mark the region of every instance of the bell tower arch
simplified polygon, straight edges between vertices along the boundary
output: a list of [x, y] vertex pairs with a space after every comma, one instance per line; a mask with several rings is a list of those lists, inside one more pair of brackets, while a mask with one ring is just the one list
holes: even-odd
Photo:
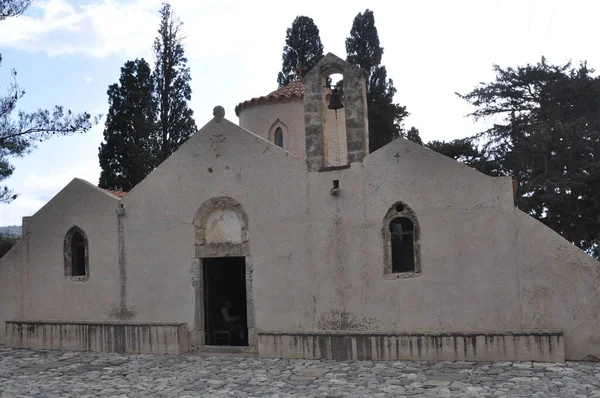
[[326, 79], [329, 75], [336, 73], [343, 74], [343, 95], [344, 107], [337, 112], [343, 111], [344, 117], [340, 118], [344, 125], [347, 154], [347, 164], [361, 161], [368, 153], [368, 116], [366, 96], [366, 72], [359, 68], [354, 66], [329, 52], [315, 65], [304, 79], [304, 109], [307, 164], [309, 171], [320, 171], [327, 167], [327, 149], [326, 130], [327, 126]]

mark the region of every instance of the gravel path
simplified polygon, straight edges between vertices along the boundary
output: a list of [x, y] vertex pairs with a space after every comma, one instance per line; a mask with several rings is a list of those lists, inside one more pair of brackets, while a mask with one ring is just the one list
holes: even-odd
[[163, 356], [21, 350], [11, 349], [0, 345], [0, 397], [259, 397], [403, 397], [407, 396], [430, 397], [600, 397], [600, 363], [570, 362], [564, 364], [521, 363], [419, 362], [404, 361], [386, 362], [346, 362], [269, 359], [235, 356]]

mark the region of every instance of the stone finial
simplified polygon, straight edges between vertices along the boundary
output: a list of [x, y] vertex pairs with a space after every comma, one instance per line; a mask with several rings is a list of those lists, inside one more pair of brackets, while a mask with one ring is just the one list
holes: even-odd
[[221, 106], [215, 106], [213, 110], [213, 115], [215, 118], [217, 122], [219, 122], [224, 119], [225, 115], [225, 109]]

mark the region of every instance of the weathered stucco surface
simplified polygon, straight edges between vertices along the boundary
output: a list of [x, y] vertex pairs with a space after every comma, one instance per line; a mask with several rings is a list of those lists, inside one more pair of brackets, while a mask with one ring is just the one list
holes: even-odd
[[256, 104], [241, 110], [239, 114], [239, 125], [248, 130], [273, 143], [274, 141], [274, 134], [276, 127], [282, 127], [284, 134], [284, 149], [290, 152], [300, 155], [305, 155], [304, 113], [304, 107], [302, 99], [298, 98], [293, 98], [284, 101]]
[[[563, 329], [566, 359], [600, 356], [596, 333], [599, 318], [598, 263], [513, 206], [510, 178], [492, 178], [401, 138], [346, 169], [308, 173], [305, 161], [226, 121], [210, 123], [122, 200], [128, 308], [136, 322], [186, 322], [194, 330], [196, 303], [192, 272], [196, 254], [194, 217], [202, 204], [216, 197], [234, 198], [248, 216], [247, 249], [252, 258], [252, 297], [257, 331], [305, 332], [309, 331], [424, 332], [484, 330]], [[111, 320], [112, 306], [120, 301], [117, 226], [117, 199], [77, 179], [27, 222], [25, 238], [0, 262], [1, 319]], [[412, 208], [420, 224], [421, 275], [413, 278], [389, 280], [384, 278], [384, 255], [381, 230], [387, 210], [399, 200]], [[64, 234], [75, 223], [89, 235], [90, 277], [86, 283], [75, 283], [64, 277], [62, 251]], [[339, 180], [340, 195], [330, 195], [332, 180]], [[235, 221], [224, 226], [238, 225], [231, 213], [223, 212], [224, 219]], [[218, 147], [211, 146], [215, 135], [225, 138]]]
[[[202, 257], [246, 256], [249, 327], [252, 335], [362, 332], [362, 336], [372, 334], [512, 331], [558, 329], [564, 331], [564, 358], [581, 359], [588, 355], [600, 356], [600, 307], [600, 264], [550, 230], [514, 207], [511, 178], [492, 178], [402, 138], [361, 159], [360, 152], [365, 139], [348, 146], [351, 166], [320, 171], [324, 157], [314, 148], [311, 160], [287, 152], [262, 138], [218, 116], [209, 123], [121, 200], [78, 179], [72, 182], [33, 217], [26, 219], [24, 239], [0, 261], [0, 322], [17, 319], [42, 320], [94, 321], [128, 319], [133, 322], [186, 322], [194, 344], [202, 344], [204, 329], [202, 302]], [[410, 208], [419, 224], [420, 273], [409, 278], [386, 279], [382, 230], [389, 208], [400, 201]], [[73, 282], [64, 276], [63, 237], [74, 224], [85, 230], [89, 243], [89, 278], [84, 282]], [[273, 350], [251, 337], [251, 344], [267, 355]], [[364, 113], [353, 104], [349, 107], [356, 117]], [[338, 195], [331, 195], [334, 181], [339, 183]]]
[[10, 347], [33, 349], [49, 349], [82, 351], [115, 352], [141, 354], [180, 354], [189, 351], [189, 332], [185, 323], [153, 323], [145, 324], [129, 322], [71, 322], [49, 321], [40, 322], [32, 321], [6, 321], [7, 343]]
[[[119, 304], [119, 277], [117, 261], [117, 218], [115, 214], [118, 198], [80, 179], [75, 179], [33, 216], [23, 219], [23, 237], [13, 249], [0, 260], [0, 322], [18, 319], [93, 320], [109, 320], [115, 318], [110, 314]], [[65, 276], [63, 248], [65, 235], [75, 225], [85, 231], [88, 240], [89, 276], [84, 282]], [[0, 330], [0, 341], [4, 340], [5, 330], [3, 326]]]
[[258, 334], [262, 357], [282, 357], [313, 359], [354, 360], [411, 360], [442, 361], [521, 361], [564, 362], [562, 331], [538, 330], [529, 331], [524, 330], [515, 332], [474, 332], [470, 333], [452, 332], [410, 333], [312, 332], [299, 332], [289, 333], [267, 332]]
[[[281, 127], [284, 132], [284, 150], [303, 156], [306, 154], [305, 137], [304, 102], [302, 98], [294, 97], [288, 100], [255, 104], [244, 107], [239, 114], [239, 125], [248, 130], [271, 142], [274, 142], [274, 132], [277, 127]], [[336, 112], [332, 110], [326, 110], [323, 121], [325, 134], [324, 139], [324, 145], [326, 145], [326, 166], [335, 166], [347, 164], [346, 128], [345, 111], [342, 109]], [[329, 95], [324, 95], [322, 100], [326, 107], [329, 102]], [[320, 88], [325, 92], [325, 86]]]

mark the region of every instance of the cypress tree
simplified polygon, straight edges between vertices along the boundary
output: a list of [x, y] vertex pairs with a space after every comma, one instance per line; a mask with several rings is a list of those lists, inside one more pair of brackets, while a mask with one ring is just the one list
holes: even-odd
[[155, 67], [154, 75], [155, 87], [155, 93], [158, 104], [158, 140], [160, 148], [159, 157], [159, 163], [163, 161], [175, 151], [191, 136], [196, 133], [197, 129], [193, 116], [193, 111], [187, 106], [191, 98], [192, 91], [189, 84], [191, 80], [190, 70], [187, 64], [187, 59], [184, 54], [181, 31], [182, 23], [179, 19], [174, 17], [171, 7], [168, 3], [164, 3], [160, 13], [161, 17], [160, 26], [158, 31], [159, 35], [154, 41]]
[[373, 12], [367, 9], [364, 13], [359, 13], [354, 19], [350, 35], [346, 40], [347, 61], [352, 64], [358, 66], [367, 72], [367, 98], [369, 125], [369, 151], [373, 152], [403, 134], [402, 122], [409, 114], [404, 106], [394, 103], [393, 97], [396, 92], [392, 79], [388, 79], [385, 66], [381, 65], [381, 61], [384, 49], [381, 47]]
[[293, 22], [292, 27], [287, 29], [286, 36], [286, 43], [283, 50], [282, 60], [283, 62], [282, 70], [278, 75], [278, 83], [280, 88], [290, 83], [298, 77], [298, 68], [302, 68], [302, 75], [304, 76], [320, 61], [323, 56], [323, 46], [320, 39], [319, 30], [311, 18], [304, 16], [297, 16]]
[[107, 92], [109, 99], [109, 109], [105, 123], [104, 140], [99, 149], [99, 159], [102, 170], [99, 183], [100, 187], [110, 189], [128, 191], [149, 174], [157, 164], [157, 144], [155, 136], [155, 127], [156, 103], [153, 95], [154, 85], [151, 69], [145, 59], [131, 61], [127, 61], [121, 69], [121, 76], [119, 82], [111, 85]]
[[191, 76], [184, 53], [181, 32], [182, 23], [174, 17], [170, 5], [165, 3], [160, 11], [161, 18], [157, 37], [153, 46], [155, 62], [153, 71], [145, 60], [128, 61], [122, 69], [120, 84], [111, 85], [108, 91], [110, 107], [104, 134], [105, 142], [101, 144], [99, 155], [102, 172], [100, 180], [100, 187], [121, 190], [130, 190], [180, 147], [185, 141], [197, 131], [192, 111], [188, 106], [192, 92], [190, 86]]

